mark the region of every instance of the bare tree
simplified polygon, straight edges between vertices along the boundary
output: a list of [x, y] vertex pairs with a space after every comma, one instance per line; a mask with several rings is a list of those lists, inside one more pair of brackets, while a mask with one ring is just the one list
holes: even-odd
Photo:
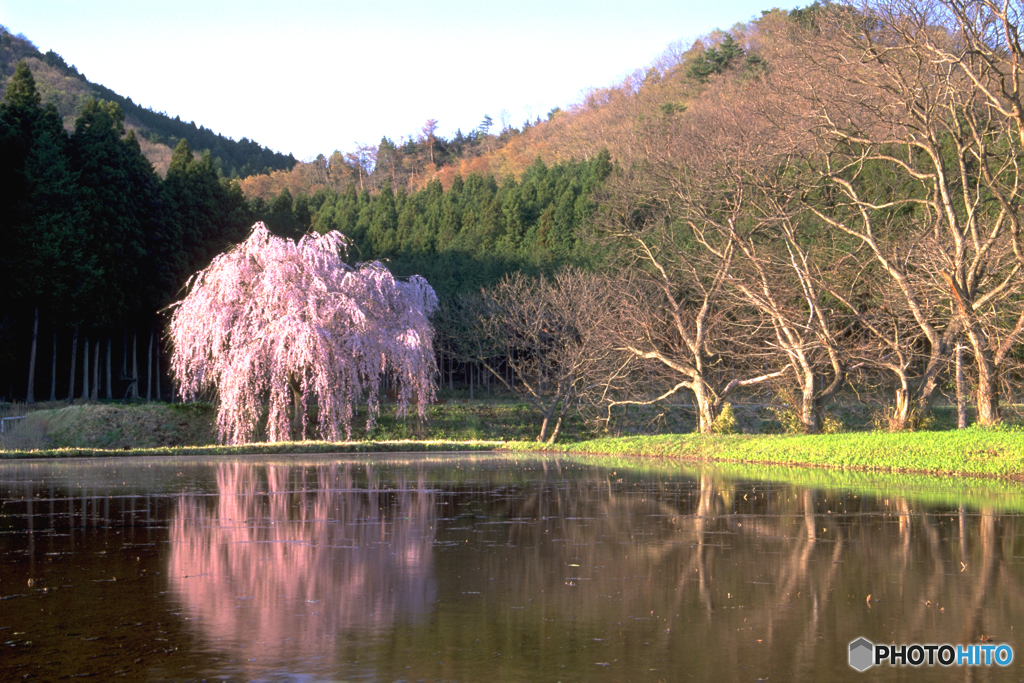
[[434, 154], [435, 138], [438, 125], [438, 121], [434, 119], [428, 119], [421, 130], [423, 134], [421, 140], [428, 148], [430, 163], [434, 165]]
[[941, 0], [926, 3], [895, 0], [876, 4], [861, 12], [845, 8], [824, 13], [816, 28], [792, 40], [793, 49], [779, 51], [773, 62], [774, 100], [765, 99], [766, 111], [793, 137], [813, 133], [817, 147], [805, 157], [818, 175], [817, 192], [803, 194], [805, 207], [826, 225], [859, 241], [901, 295], [927, 351], [914, 399], [927, 406], [936, 388], [936, 373], [944, 366], [959, 328], [970, 344], [975, 366], [978, 419], [983, 425], [998, 422], [998, 373], [1024, 333], [1024, 304], [1020, 296], [1024, 258], [1021, 240], [1022, 159], [1024, 155], [1024, 118], [1021, 114], [1021, 76], [1024, 64], [1016, 28], [1020, 9], [1006, 2]]
[[[723, 81], [712, 84], [683, 114], [663, 119], [663, 127], [651, 126], [641, 140], [649, 138], [643, 160], [624, 173], [617, 195], [626, 198], [609, 210], [612, 234], [626, 247], [640, 273], [659, 291], [676, 339], [656, 339], [642, 327], [634, 333], [637, 343], [625, 348], [640, 357], [655, 360], [675, 370], [683, 379], [677, 387], [692, 390], [698, 408], [700, 429], [707, 432], [724, 397], [739, 386], [759, 384], [792, 371], [801, 396], [800, 415], [806, 431], [818, 431], [821, 407], [843, 384], [848, 363], [839, 349], [843, 316], [825, 308], [818, 273], [833, 254], [827, 244], [811, 245], [813, 225], [803, 221], [797, 160], [788, 144], [774, 141], [774, 123], [757, 110], [750, 98], [756, 84]], [[723, 356], [730, 357], [740, 373], [726, 382], [714, 382], [714, 363]]]
[[632, 182], [647, 184], [651, 179], [621, 178], [617, 187], [612, 188], [602, 230], [619, 255], [611, 278], [618, 293], [616, 302], [603, 319], [607, 327], [606, 339], [616, 350], [649, 366], [647, 372], [662, 379], [664, 386], [647, 387], [642, 391], [632, 390], [617, 398], [613, 392], [606, 392], [608, 406], [627, 404], [650, 404], [663, 401], [685, 389], [693, 396], [698, 431], [709, 434], [723, 403], [737, 388], [758, 385], [786, 373], [786, 369], [764, 372], [762, 350], [738, 355], [736, 337], [742, 335], [749, 351], [758, 332], [736, 319], [737, 306], [724, 290], [731, 273], [735, 249], [731, 241], [721, 235], [713, 218], [702, 214], [702, 202], [712, 198], [692, 193], [697, 183], [685, 183], [687, 203], [677, 196], [652, 213], [632, 204], [631, 200], [643, 195], [627, 185]]
[[[613, 362], [613, 352], [601, 338], [602, 327], [598, 321], [599, 316], [613, 305], [611, 294], [600, 277], [575, 269], [567, 269], [557, 273], [553, 279], [533, 278], [517, 273], [507, 277], [475, 300], [466, 300], [465, 310], [475, 323], [475, 348], [468, 349], [474, 358], [512, 393], [531, 404], [541, 413], [543, 421], [537, 440], [552, 443], [556, 440], [565, 417], [587, 393], [595, 391], [601, 386], [603, 374]], [[506, 365], [513, 375], [508, 378], [504, 371]]]
[[843, 385], [850, 365], [841, 348], [843, 318], [824, 303], [825, 290], [819, 286], [820, 265], [813, 258], [807, 241], [800, 231], [798, 222], [791, 215], [774, 215], [768, 224], [740, 227], [730, 221], [728, 235], [736, 246], [738, 257], [736, 272], [729, 280], [730, 287], [745, 301], [752, 305], [773, 331], [775, 347], [792, 370], [800, 395], [799, 415], [805, 431], [813, 434], [820, 430], [822, 409]]

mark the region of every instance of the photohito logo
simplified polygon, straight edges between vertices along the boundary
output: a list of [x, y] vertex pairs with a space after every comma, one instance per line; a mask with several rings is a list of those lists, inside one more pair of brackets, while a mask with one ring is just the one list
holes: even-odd
[[887, 663], [891, 666], [918, 666], [926, 664], [930, 666], [937, 664], [943, 666], [1008, 666], [1013, 660], [1013, 651], [1011, 646], [1005, 644], [959, 645], [942, 644], [876, 645], [861, 637], [849, 643], [849, 665], [858, 671], [862, 672], [873, 666]]

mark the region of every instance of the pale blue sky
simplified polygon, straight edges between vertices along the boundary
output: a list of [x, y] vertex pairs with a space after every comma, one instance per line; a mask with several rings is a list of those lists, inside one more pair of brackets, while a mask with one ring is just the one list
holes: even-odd
[[505, 4], [442, 0], [428, 3], [393, 0], [276, 2], [263, 0], [0, 0], [0, 24], [29, 38], [42, 52], [53, 49], [88, 77], [141, 104], [237, 139], [245, 137], [304, 160], [339, 149], [347, 152], [360, 143], [376, 144], [383, 134], [395, 140], [417, 133], [427, 119], [436, 119], [443, 135], [474, 129], [487, 113], [498, 123], [504, 109], [514, 125], [578, 101], [585, 89], [610, 85], [636, 69], [649, 65], [674, 41], [690, 42], [703, 34], [752, 19], [775, 5], [788, 9], [808, 4], [759, 0], [679, 1], [533, 0]]

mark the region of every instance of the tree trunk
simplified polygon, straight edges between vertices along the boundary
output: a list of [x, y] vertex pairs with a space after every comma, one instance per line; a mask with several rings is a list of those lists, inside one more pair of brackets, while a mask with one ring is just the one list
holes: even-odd
[[965, 377], [963, 359], [963, 344], [958, 340], [956, 351], [956, 389], [957, 411], [957, 423], [958, 429], [963, 429], [967, 427], [967, 398]]
[[152, 376], [153, 358], [153, 345], [154, 337], [152, 325], [150, 327], [150, 334], [147, 355], [147, 383], [146, 398], [147, 402], [151, 402], [152, 398], [153, 380]]
[[53, 327], [53, 347], [51, 371], [50, 401], [56, 401], [56, 383], [57, 361], [57, 336], [56, 325], [54, 322]]
[[73, 332], [71, 361], [70, 370], [70, 383], [67, 400], [70, 404], [74, 399], [75, 378], [78, 340], [78, 326], [76, 325]]
[[471, 363], [468, 367], [469, 375], [470, 396], [470, 400], [474, 400], [474, 376], [473, 371], [474, 367]]
[[695, 378], [693, 382], [693, 389], [697, 419], [697, 426], [699, 433], [706, 434], [711, 434], [715, 417], [715, 407], [710, 399], [708, 395], [707, 388], [704, 383], [700, 378]]
[[992, 426], [997, 424], [1000, 420], [998, 405], [998, 392], [997, 381], [990, 366], [979, 359], [977, 363], [978, 369], [978, 377], [976, 389], [977, 417], [978, 423], [984, 426]]
[[569, 407], [570, 401], [566, 399], [563, 399], [561, 408], [553, 430], [550, 436], [547, 440], [547, 444], [554, 444], [560, 432], [561, 425]]
[[977, 371], [976, 398], [977, 421], [980, 425], [988, 427], [997, 424], [1000, 420], [998, 405], [998, 379], [992, 352], [989, 346], [988, 341], [976, 326], [965, 324], [965, 330], [975, 356], [975, 364]]
[[97, 339], [94, 345], [93, 360], [93, 377], [91, 399], [95, 401], [99, 399], [99, 376], [100, 348], [101, 344], [99, 339]]
[[901, 431], [905, 429], [909, 426], [911, 407], [911, 402], [909, 390], [905, 378], [901, 376], [901, 387], [897, 390], [892, 419], [890, 423], [890, 431]]
[[557, 419], [553, 430], [550, 436], [545, 443], [552, 444], [555, 442], [560, 431], [560, 428], [564, 417], [560, 414]]
[[81, 397], [84, 400], [88, 400], [90, 392], [89, 379], [90, 346], [88, 334], [84, 337], [83, 360], [83, 381]]
[[301, 388], [296, 378], [293, 374], [289, 374], [288, 383], [292, 393], [293, 411], [290, 433], [291, 438], [295, 440], [299, 437], [304, 439], [305, 435], [302, 425], [302, 421], [303, 415], [301, 409], [302, 406], [301, 401], [302, 396], [301, 392]]
[[112, 374], [111, 370], [112, 350], [112, 338], [108, 336], [108, 340], [106, 350], [106, 399], [112, 399]]
[[806, 434], [814, 434], [818, 433], [820, 429], [817, 400], [816, 401], [814, 382], [815, 378], [813, 374], [808, 373], [805, 377], [805, 381], [802, 391], [801, 414], [801, 420]]
[[34, 389], [35, 379], [35, 371], [37, 347], [39, 319], [39, 309], [36, 305], [34, 312], [34, 319], [31, 343], [29, 364], [28, 383], [26, 397], [26, 403], [31, 404], [35, 403]]
[[137, 338], [137, 330], [133, 329], [132, 342], [132, 376], [131, 395], [133, 400], [139, 399], [138, 377]]
[[543, 414], [543, 419], [541, 429], [539, 434], [536, 440], [539, 442], [544, 442], [545, 440], [549, 423], [554, 410], [554, 405], [552, 405], [552, 408], [547, 412]]

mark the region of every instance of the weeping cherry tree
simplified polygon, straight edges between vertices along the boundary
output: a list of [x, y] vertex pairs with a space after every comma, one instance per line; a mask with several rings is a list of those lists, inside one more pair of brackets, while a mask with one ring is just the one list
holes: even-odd
[[432, 287], [418, 275], [399, 282], [378, 262], [351, 267], [340, 260], [346, 241], [339, 232], [306, 235], [297, 242], [272, 235], [263, 223], [257, 223], [246, 241], [215, 258], [210, 266], [190, 278], [185, 299], [174, 306], [169, 330], [173, 348], [171, 368], [183, 399], [194, 399], [202, 390], [215, 389], [218, 406], [218, 434], [221, 442], [236, 444], [251, 441], [264, 418], [270, 441], [287, 440], [298, 433], [304, 439], [310, 431], [310, 409], [314, 403], [317, 408], [317, 426], [322, 439], [339, 440], [342, 427], [349, 439], [356, 404], [365, 400], [368, 410], [367, 430], [373, 426], [383, 377], [391, 376], [397, 384], [398, 413], [403, 417], [414, 402], [421, 418], [434, 395], [435, 363], [432, 350], [433, 329], [428, 319], [438, 303]]

